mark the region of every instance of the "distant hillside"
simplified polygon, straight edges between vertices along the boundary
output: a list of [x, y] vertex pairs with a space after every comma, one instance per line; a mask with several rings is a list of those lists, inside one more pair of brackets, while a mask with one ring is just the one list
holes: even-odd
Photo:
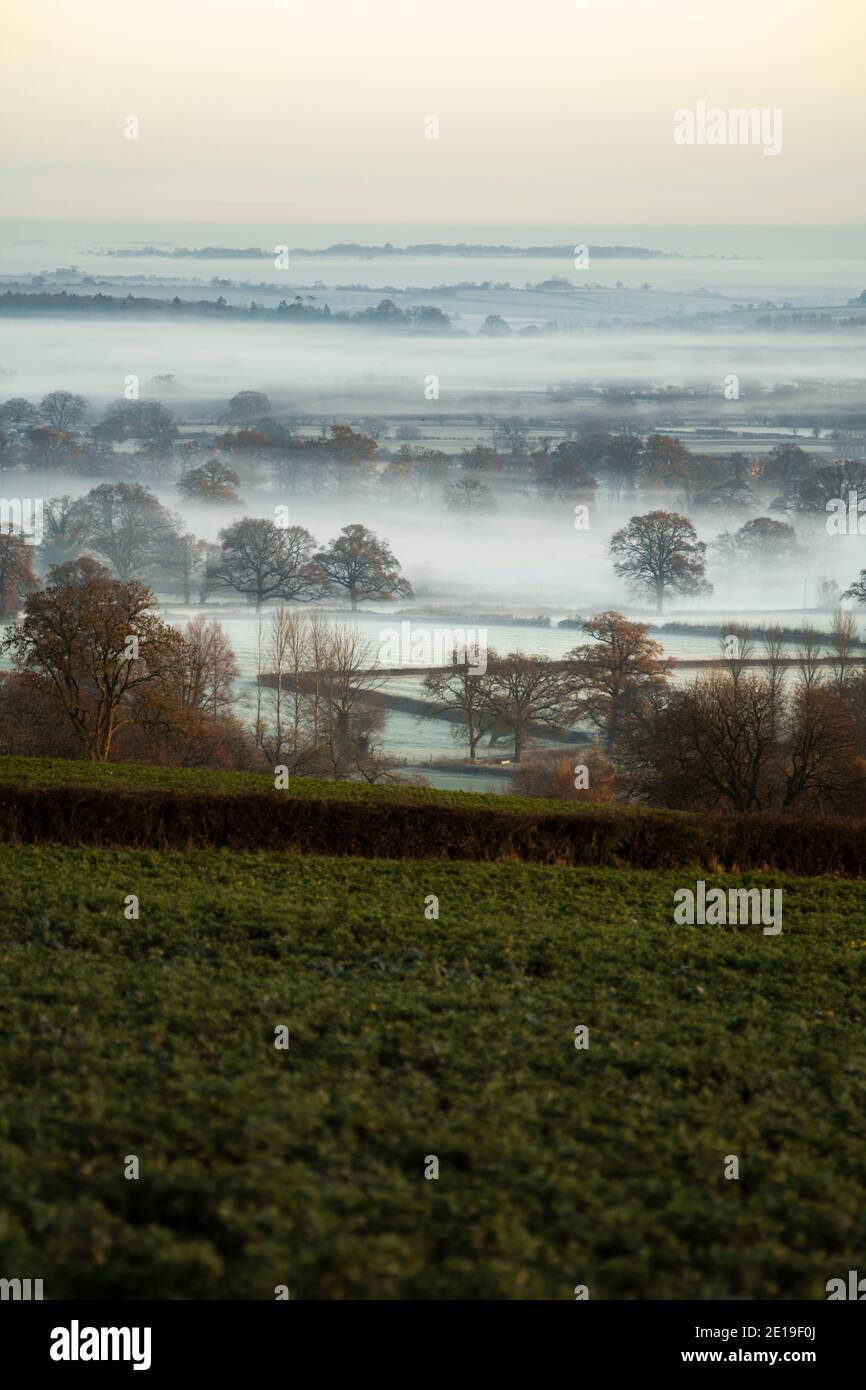
[[[572, 258], [576, 252], [573, 245], [519, 247], [507, 245], [455, 243], [423, 243], [399, 247], [389, 243], [382, 245], [368, 245], [357, 243], [337, 243], [324, 248], [290, 248], [290, 256], [368, 258], [412, 256], [515, 257]], [[90, 254], [122, 259], [145, 257], [169, 259], [272, 259], [274, 249], [255, 248], [211, 247], [192, 248], [184, 247], [168, 248], [147, 245], [139, 247], [93, 250]], [[641, 247], [615, 245], [587, 247], [590, 257], [613, 259], [680, 259], [682, 255]]]
[[47, 315], [68, 314], [171, 318], [186, 317], [238, 320], [263, 320], [279, 322], [353, 325], [386, 329], [397, 332], [451, 333], [456, 332], [448, 315], [434, 306], [417, 305], [402, 309], [386, 298], [381, 304], [352, 313], [331, 310], [326, 303], [321, 308], [297, 298], [290, 301], [283, 300], [273, 308], [251, 301], [249, 305], [230, 304], [221, 296], [215, 299], [182, 300], [177, 296], [170, 300], [143, 296], [70, 293], [65, 290], [35, 292], [8, 290], [0, 296], [0, 315]]

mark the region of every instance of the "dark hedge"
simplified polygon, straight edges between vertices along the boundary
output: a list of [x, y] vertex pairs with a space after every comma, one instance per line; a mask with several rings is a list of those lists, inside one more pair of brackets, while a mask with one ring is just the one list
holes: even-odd
[[266, 793], [185, 792], [75, 786], [0, 786], [0, 840], [23, 843], [163, 849], [219, 848], [398, 859], [409, 858], [496, 861], [512, 860], [567, 866], [613, 866], [660, 869], [691, 865], [711, 870], [777, 869], [803, 875], [866, 876], [866, 823], [817, 817], [808, 819], [772, 814], [732, 816], [589, 807], [584, 813], [542, 814], [370, 800], [367, 804]]

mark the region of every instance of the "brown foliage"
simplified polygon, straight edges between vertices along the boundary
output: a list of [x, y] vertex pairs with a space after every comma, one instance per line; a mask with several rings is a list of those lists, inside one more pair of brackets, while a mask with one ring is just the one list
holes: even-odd
[[[512, 778], [511, 792], [522, 796], [597, 804], [614, 802], [617, 798], [618, 785], [616, 777], [606, 756], [600, 749], [588, 746], [567, 755], [535, 756], [520, 765]], [[580, 768], [585, 769], [585, 776], [578, 773]]]
[[643, 707], [650, 698], [666, 686], [667, 678], [663, 648], [647, 635], [647, 625], [627, 621], [620, 613], [609, 611], [597, 615], [583, 623], [582, 630], [592, 640], [572, 649], [565, 658], [578, 666], [571, 676], [572, 688], [580, 713], [603, 731], [608, 748], [615, 744], [625, 720]]
[[800, 684], [789, 694], [774, 677], [740, 671], [733, 674], [717, 672], [670, 691], [663, 701], [652, 706], [647, 716], [630, 724], [617, 761], [634, 794], [653, 804], [685, 809], [714, 809], [738, 812], [782, 810], [824, 811], [839, 815], [857, 814], [866, 802], [866, 765], [861, 757], [862, 739], [854, 709], [837, 692], [824, 686]]
[[40, 587], [40, 581], [33, 571], [33, 548], [18, 535], [13, 534], [10, 526], [9, 531], [0, 532], [0, 617], [14, 616], [18, 611], [23, 599]]

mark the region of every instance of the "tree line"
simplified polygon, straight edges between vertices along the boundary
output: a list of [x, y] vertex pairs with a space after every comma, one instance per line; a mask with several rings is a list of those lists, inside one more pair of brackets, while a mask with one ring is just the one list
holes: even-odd
[[[672, 665], [645, 627], [609, 610], [583, 622], [583, 640], [559, 663], [537, 654], [489, 652], [485, 672], [462, 658], [424, 678], [430, 716], [454, 715], [453, 732], [475, 762], [483, 741], [499, 749], [507, 738], [517, 770], [515, 791], [691, 810], [866, 814], [866, 670], [855, 661], [856, 635], [851, 614], [836, 614], [826, 660], [814, 633], [804, 633], [791, 679], [786, 679], [782, 631], [766, 630], [759, 646], [746, 629], [732, 624], [715, 667], [687, 683], [671, 680]], [[3, 643], [14, 669], [0, 675], [0, 752], [271, 771], [278, 787], [295, 774], [378, 781], [396, 776], [398, 763], [382, 749], [383, 710], [369, 699], [385, 681], [368, 641], [352, 627], [329, 625], [319, 611], [306, 614], [281, 603], [260, 626], [255, 708], [251, 715], [241, 708], [236, 658], [220, 624], [200, 616], [180, 630], [161, 619], [153, 592], [138, 581], [123, 582], [85, 556], [51, 570], [46, 587], [27, 596], [22, 617], [8, 628]], [[592, 744], [546, 756], [532, 746], [578, 725], [594, 732]], [[758, 653], [761, 670], [746, 665]]]
[[794, 443], [778, 444], [765, 455], [691, 452], [681, 440], [659, 432], [641, 434], [625, 426], [613, 431], [590, 419], [569, 426], [569, 437], [556, 439], [534, 431], [520, 418], [492, 420], [491, 441], [453, 454], [398, 439], [418, 431], [397, 429], [394, 449], [381, 443], [387, 420], [362, 421], [362, 429], [322, 422], [319, 438], [274, 419], [272, 403], [264, 392], [243, 389], [230, 398], [220, 418], [225, 430], [211, 441], [181, 437], [174, 414], [155, 398], [110, 402], [98, 420], [91, 420], [87, 400], [73, 392], [53, 391], [36, 404], [15, 397], [0, 405], [0, 466], [116, 479], [140, 475], [143, 463], [154, 481], [174, 481], [184, 496], [213, 503], [239, 503], [238, 486], [278, 485], [294, 493], [382, 496], [391, 501], [436, 500], [465, 513], [494, 511], [505, 499], [532, 497], [536, 501], [622, 504], [648, 497], [670, 509], [743, 519], [770, 513], [781, 522], [825, 520], [827, 504], [854, 491], [866, 497], [866, 463], [855, 459], [825, 461]]
[[[866, 814], [866, 670], [854, 660], [859, 645], [852, 615], [836, 613], [825, 659], [816, 631], [805, 629], [790, 679], [786, 679], [782, 629], [769, 628], [758, 643], [744, 626], [730, 623], [716, 667], [686, 683], [672, 680], [673, 663], [643, 625], [610, 610], [582, 622], [585, 639], [557, 663], [542, 655], [488, 653], [487, 672], [479, 676], [466, 664], [429, 674], [423, 683], [434, 715], [453, 710], [460, 717], [452, 732], [474, 761], [485, 737], [495, 744], [509, 736], [518, 770], [513, 789], [528, 794], [591, 801], [619, 800], [683, 810], [826, 812], [845, 816]], [[588, 750], [525, 755], [529, 731], [555, 733], [578, 724], [596, 730], [595, 742]], [[757, 656], [763, 664], [757, 672], [745, 664]]]
[[[266, 518], [243, 518], [221, 529], [217, 543], [206, 543], [186, 531], [181, 521], [141, 484], [104, 482], [77, 500], [67, 496], [48, 499], [44, 505], [39, 555], [48, 572], [85, 555], [106, 565], [120, 582], [157, 581], [190, 605], [195, 595], [202, 604], [212, 595], [236, 595], [258, 607], [270, 601], [311, 602], [342, 597], [354, 611], [360, 601], [389, 601], [413, 593], [389, 544], [361, 524], [349, 524], [324, 547], [305, 527], [281, 524]], [[41, 580], [34, 570], [35, 548], [10, 524], [0, 532], [0, 616], [15, 616], [23, 599], [41, 586]]]

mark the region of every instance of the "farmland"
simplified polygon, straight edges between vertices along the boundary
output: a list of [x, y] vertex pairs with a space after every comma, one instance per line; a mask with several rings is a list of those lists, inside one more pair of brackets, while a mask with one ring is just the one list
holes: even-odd
[[[246, 854], [206, 850], [178, 853], [0, 845], [3, 1048], [0, 1153], [3, 1265], [45, 1278], [46, 1297], [270, 1299], [281, 1284], [297, 1299], [566, 1298], [582, 1283], [594, 1298], [821, 1298], [826, 1280], [862, 1261], [866, 1232], [861, 1195], [866, 1173], [866, 1053], [863, 1000], [866, 971], [866, 890], [856, 882], [773, 877], [785, 890], [785, 932], [769, 939], [757, 928], [673, 927], [671, 902], [684, 873]], [[740, 1181], [724, 1179], [727, 1156], [739, 1156]], [[771, 884], [766, 876], [739, 874], [737, 886]], [[439, 1158], [439, 1180], [424, 1180], [429, 1155]], [[289, 1049], [274, 1047], [277, 1027], [289, 1028]], [[439, 919], [424, 916], [430, 894], [439, 898]], [[123, 1177], [131, 1155], [141, 1165], [138, 1180]], [[589, 1028], [587, 1049], [574, 1047], [578, 1026]], [[124, 916], [131, 894], [138, 898], [138, 920]]]

